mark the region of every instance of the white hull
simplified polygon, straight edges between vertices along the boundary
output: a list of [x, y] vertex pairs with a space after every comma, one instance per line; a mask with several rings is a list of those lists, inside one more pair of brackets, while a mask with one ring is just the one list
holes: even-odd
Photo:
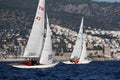
[[84, 61], [77, 64], [87, 64], [91, 62], [91, 60], [88, 60]]
[[18, 68], [50, 68], [55, 66], [60, 62], [54, 62], [56, 63], [45, 65], [36, 65], [30, 66], [19, 64], [9, 64], [13, 67]]
[[[87, 60], [83, 62], [79, 62], [78, 64], [87, 64], [91, 62], [91, 60]], [[63, 61], [64, 64], [75, 64], [69, 61]]]

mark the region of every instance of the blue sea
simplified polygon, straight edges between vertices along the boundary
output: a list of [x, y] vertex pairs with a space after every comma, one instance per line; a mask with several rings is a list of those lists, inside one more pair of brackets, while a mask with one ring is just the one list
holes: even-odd
[[60, 62], [58, 65], [53, 68], [47, 69], [22, 69], [14, 68], [8, 65], [9, 64], [13, 63], [11, 62], [0, 62], [0, 80], [120, 80], [120, 61], [103, 61], [105, 62], [99, 61], [96, 61], [92, 62], [88, 64], [72, 65], [64, 64]]

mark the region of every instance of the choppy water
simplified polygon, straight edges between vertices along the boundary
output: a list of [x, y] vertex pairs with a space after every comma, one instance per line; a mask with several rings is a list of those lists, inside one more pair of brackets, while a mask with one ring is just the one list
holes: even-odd
[[91, 62], [90, 64], [80, 65], [69, 65], [61, 63], [56, 66], [56, 67], [48, 69], [21, 69], [13, 68], [7, 64], [9, 64], [12, 62], [0, 62], [0, 80], [120, 80], [120, 62], [118, 61], [111, 61], [109, 62]]

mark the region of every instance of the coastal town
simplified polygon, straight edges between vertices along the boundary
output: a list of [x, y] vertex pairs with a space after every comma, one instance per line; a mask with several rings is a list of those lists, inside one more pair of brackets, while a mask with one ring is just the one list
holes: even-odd
[[[0, 59], [16, 58], [20, 57], [19, 58], [23, 55], [25, 47], [27, 43], [31, 29], [29, 26], [32, 26], [34, 15], [30, 14], [28, 16], [29, 11], [25, 11], [27, 12], [16, 10], [17, 11], [6, 9], [1, 9], [0, 12], [0, 26], [2, 26], [0, 30]], [[89, 55], [89, 57], [93, 59], [96, 58], [100, 59], [101, 58], [118, 59], [120, 58], [120, 32], [118, 31], [105, 30], [93, 28], [89, 26], [85, 26], [84, 29], [84, 39], [86, 42], [87, 47], [87, 51]], [[63, 60], [62, 55], [63, 57], [66, 55], [70, 55], [74, 47], [78, 32], [74, 30], [68, 28], [53, 24], [51, 24], [52, 33], [53, 49], [54, 53], [56, 56], [60, 56]], [[79, 31], [79, 26], [77, 28]], [[84, 24], [86, 24], [85, 22]]]
[[[86, 42], [87, 46], [87, 51], [89, 55], [89, 57], [94, 58], [100, 59], [101, 57], [102, 59], [106, 58], [112, 60], [110, 59], [115, 59], [113, 60], [118, 59], [119, 61], [120, 51], [120, 47], [119, 49], [120, 43], [120, 32], [118, 31], [107, 31], [99, 29], [91, 29], [91, 27], [88, 27], [88, 29], [84, 30], [84, 37], [83, 37]], [[57, 25], [51, 25], [53, 32], [55, 35], [54, 37], [53, 42], [57, 44], [56, 45], [54, 44], [54, 46], [58, 47], [60, 45], [65, 45], [61, 47], [63, 48], [57, 48], [60, 49], [62, 53], [67, 52], [72, 52], [72, 51], [74, 47], [75, 42], [77, 37], [77, 32], [75, 31], [69, 30], [71, 29], [61, 27]], [[57, 37], [55, 37], [55, 36], [59, 36]], [[57, 49], [56, 51], [58, 51]]]
[[[103, 58], [107, 58], [112, 59], [110, 58], [119, 59], [120, 57], [120, 47], [119, 49], [120, 43], [120, 32], [114, 31], [106, 31], [98, 29], [93, 29], [89, 27], [87, 28], [89, 29], [84, 30], [84, 39], [86, 42], [87, 47], [87, 51], [89, 55], [89, 57], [94, 59], [95, 58], [99, 58], [97, 59]], [[0, 33], [0, 40], [1, 44], [0, 49], [0, 58], [3, 59], [23, 57], [22, 56], [23, 53], [29, 37], [30, 31], [30, 29], [9, 29], [7, 30], [1, 30]], [[77, 32], [70, 29], [66, 28], [56, 25], [51, 24], [52, 34], [53, 50], [56, 56], [60, 56], [62, 58], [62, 55], [64, 59], [64, 55], [68, 55], [69, 58], [71, 53], [74, 47], [75, 42], [77, 37]]]

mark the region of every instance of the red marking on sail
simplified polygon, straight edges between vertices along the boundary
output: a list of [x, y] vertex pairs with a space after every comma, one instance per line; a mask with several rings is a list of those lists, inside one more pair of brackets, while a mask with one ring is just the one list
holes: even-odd
[[39, 5], [38, 9], [43, 11], [44, 9], [44, 7], [40, 6]]
[[41, 17], [39, 16], [37, 16], [36, 19], [40, 21]]

